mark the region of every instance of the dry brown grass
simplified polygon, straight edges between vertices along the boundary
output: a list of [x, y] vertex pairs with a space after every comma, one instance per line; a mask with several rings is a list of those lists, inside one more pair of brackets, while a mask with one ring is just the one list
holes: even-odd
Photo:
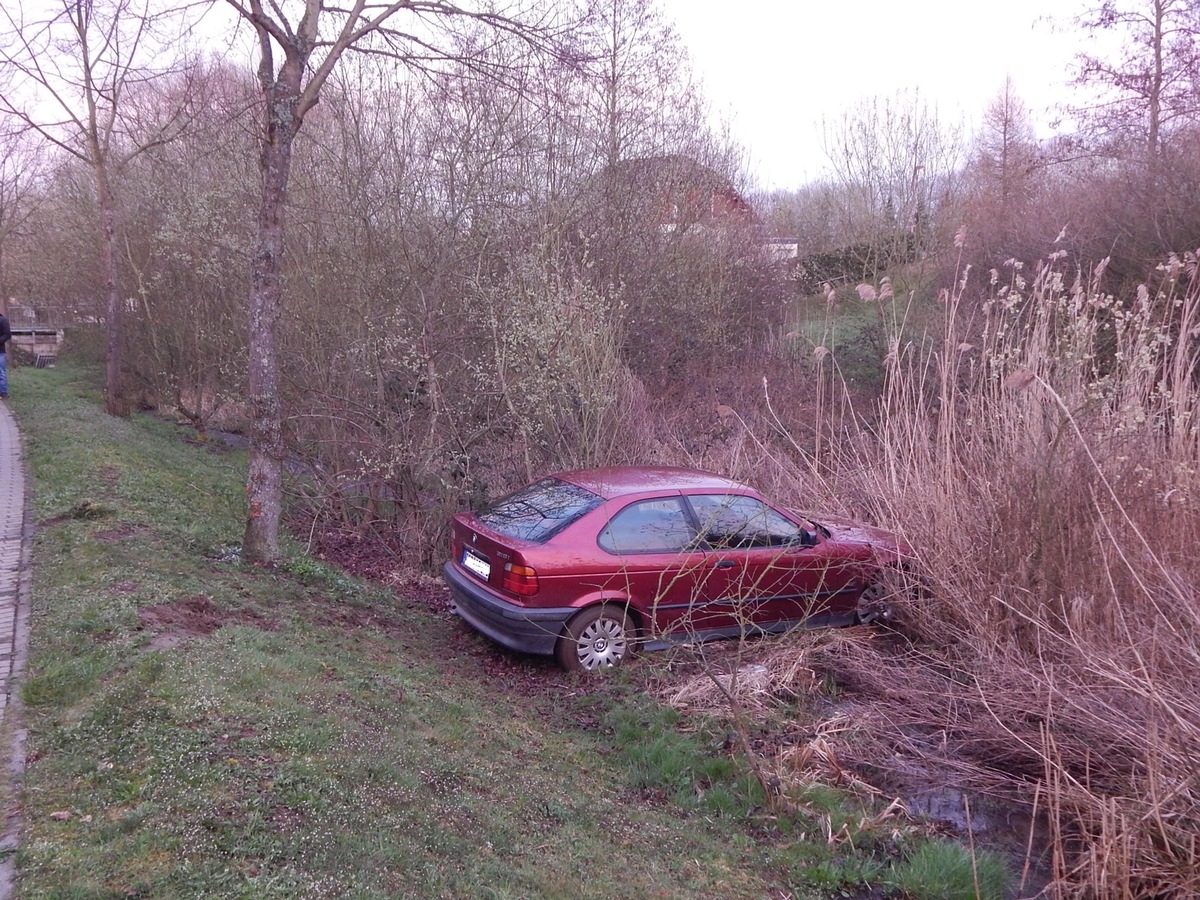
[[[1195, 896], [1200, 893], [1197, 836], [1200, 832], [1200, 661], [1196, 547], [1200, 538], [1197, 420], [1197, 282], [1194, 256], [1160, 274], [1160, 285], [1123, 304], [1102, 292], [1101, 271], [1068, 287], [1050, 264], [1035, 277], [1023, 298], [994, 300], [974, 370], [960, 362], [934, 369], [941, 389], [936, 415], [904, 385], [911, 375], [898, 369], [887, 428], [877, 450], [884, 472], [911, 470], [915, 447], [928, 454], [930, 488], [877, 478], [883, 513], [912, 534], [925, 523], [925, 563], [936, 587], [935, 600], [913, 618], [914, 633], [941, 647], [964, 678], [947, 680], [946, 700], [932, 694], [934, 710], [952, 700], [970, 713], [965, 752], [1000, 789], [1037, 794], [1054, 824], [1056, 875], [1075, 895], [1108, 897]], [[945, 350], [961, 343], [948, 331]]]
[[[778, 474], [777, 493], [799, 504], [862, 515], [895, 528], [917, 548], [930, 591], [902, 622], [912, 644], [882, 654], [871, 642], [848, 641], [783, 651], [795, 671], [779, 674], [785, 685], [825, 666], [869, 701], [856, 705], [855, 727], [821, 739], [841, 770], [885, 778], [880, 759], [930, 766], [963, 787], [1025, 803], [1049, 820], [1056, 893], [1062, 897], [1200, 897], [1200, 597], [1200, 388], [1200, 285], [1195, 254], [1168, 261], [1133, 298], [1105, 295], [1102, 270], [1074, 273], [1054, 256], [1028, 278], [1017, 268], [993, 275], [984, 300], [968, 302], [970, 278], [943, 296], [945, 331], [932, 343], [911, 340], [899, 327], [891, 336], [886, 395], [872, 427], [853, 424], [869, 418], [825, 390], [821, 420], [793, 424], [784, 412], [746, 424], [719, 459], [709, 454], [705, 464], [761, 483], [764, 470]], [[770, 697], [772, 689], [749, 678], [743, 704]], [[798, 387], [771, 385], [778, 396]], [[801, 431], [822, 439], [798, 441]], [[809, 746], [806, 759], [824, 756]]]
[[1195, 381], [1200, 353], [1200, 303], [1195, 256], [1167, 263], [1150, 286], [1125, 302], [1103, 293], [1103, 269], [1071, 276], [1052, 259], [1026, 283], [1010, 272], [1006, 291], [996, 282], [973, 335], [959, 329], [966, 288], [945, 295], [947, 328], [939, 347], [893, 360], [883, 425], [875, 441], [850, 443], [836, 466], [876, 501], [873, 513], [908, 535], [919, 548], [934, 594], [907, 622], [913, 636], [939, 652], [931, 665], [904, 664], [885, 673], [872, 661], [856, 670], [895, 697], [888, 714], [896, 736], [936, 722], [972, 769], [962, 774], [981, 787], [1039, 802], [1055, 826], [1055, 860], [1062, 893], [1111, 898], [1200, 895], [1200, 698], [1196, 548], [1200, 542], [1200, 394]]

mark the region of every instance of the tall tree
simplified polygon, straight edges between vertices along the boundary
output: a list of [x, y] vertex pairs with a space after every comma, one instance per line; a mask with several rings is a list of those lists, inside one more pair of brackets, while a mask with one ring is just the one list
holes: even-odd
[[1111, 48], [1107, 54], [1085, 53], [1078, 56], [1076, 80], [1090, 98], [1073, 110], [1082, 127], [1083, 146], [1103, 163], [1092, 168], [1109, 179], [1105, 189], [1095, 195], [1091, 242], [1096, 248], [1093, 252], [1111, 257], [1109, 277], [1138, 279], [1160, 254], [1193, 244], [1200, 232], [1200, 218], [1196, 211], [1194, 136], [1200, 124], [1200, 0], [1100, 0], [1079, 22], [1096, 36], [1095, 47]]
[[0, 37], [0, 59], [9, 77], [0, 89], [0, 110], [85, 165], [92, 177], [100, 253], [99, 266], [106, 327], [106, 409], [111, 415], [128, 416], [129, 406], [122, 379], [122, 324], [123, 300], [118, 278], [114, 180], [118, 172], [135, 156], [170, 139], [184, 123], [189, 92], [178, 93], [180, 104], [164, 117], [158, 110], [153, 125], [145, 127], [137, 103], [147, 84], [173, 71], [185, 31], [178, 10], [163, 7], [154, 0], [55, 0], [47, 4], [5, 4], [2, 11], [3, 33]]
[[585, 38], [590, 62], [591, 117], [598, 127], [597, 148], [604, 165], [611, 168], [622, 160], [678, 150], [681, 138], [693, 138], [695, 122], [705, 119], [699, 94], [694, 90], [687, 54], [672, 23], [665, 16], [657, 0], [590, 0]]
[[1101, 138], [1119, 145], [1132, 142], [1139, 147], [1148, 170], [1153, 175], [1161, 160], [1164, 144], [1172, 127], [1183, 119], [1200, 119], [1200, 102], [1196, 90], [1200, 80], [1200, 3], [1195, 0], [1104, 0], [1082, 17], [1081, 26], [1093, 32], [1110, 32], [1120, 39], [1115, 59], [1084, 52], [1078, 57], [1077, 83], [1092, 90], [1092, 101], [1077, 111]]
[[391, 0], [387, 3], [352, 0], [346, 6], [323, 0], [225, 0], [254, 31], [258, 50], [258, 78], [263, 102], [260, 141], [261, 192], [251, 276], [248, 383], [251, 412], [250, 460], [247, 484], [248, 515], [243, 543], [244, 560], [254, 564], [273, 565], [281, 558], [280, 527], [282, 515], [283, 421], [277, 328], [283, 308], [283, 268], [285, 244], [285, 213], [295, 140], [341, 58], [350, 51], [389, 55], [405, 65], [429, 70], [462, 57], [460, 38], [465, 30], [482, 28], [494, 36], [511, 35], [537, 46], [549, 38], [548, 24], [518, 6], [499, 12], [485, 5], [463, 6], [437, 0]]
[[1005, 211], [1014, 210], [1028, 191], [1028, 181], [1038, 160], [1037, 146], [1028, 110], [1015, 91], [1011, 79], [1006, 79], [1004, 86], [985, 111], [981, 129], [977, 137], [973, 161], [980, 174], [992, 187], [991, 191]]
[[37, 200], [34, 189], [39, 177], [41, 164], [39, 148], [30, 145], [20, 133], [0, 134], [0, 313], [7, 313], [7, 304], [10, 293], [10, 281], [8, 269], [8, 251], [13, 239], [17, 237], [36, 206]]
[[1024, 217], [1036, 191], [1036, 181], [1043, 163], [1027, 108], [1017, 94], [1010, 79], [1006, 79], [1004, 86], [985, 110], [981, 126], [976, 136], [967, 171], [971, 197], [966, 201], [968, 221], [989, 264], [993, 255], [1000, 254], [1003, 259], [1020, 254], [1023, 248], [1016, 245], [1026, 237], [1032, 237]]

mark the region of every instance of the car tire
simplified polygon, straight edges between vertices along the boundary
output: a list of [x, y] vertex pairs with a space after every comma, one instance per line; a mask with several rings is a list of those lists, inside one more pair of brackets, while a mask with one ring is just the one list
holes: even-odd
[[556, 660], [563, 669], [569, 672], [587, 673], [617, 666], [632, 653], [634, 633], [633, 623], [626, 610], [616, 604], [607, 603], [591, 606], [581, 611], [569, 620], [555, 647]]
[[895, 621], [900, 604], [908, 597], [912, 595], [908, 577], [903, 571], [895, 568], [885, 568], [875, 574], [872, 581], [860, 594], [856, 609], [856, 617], [859, 624], [887, 624]]

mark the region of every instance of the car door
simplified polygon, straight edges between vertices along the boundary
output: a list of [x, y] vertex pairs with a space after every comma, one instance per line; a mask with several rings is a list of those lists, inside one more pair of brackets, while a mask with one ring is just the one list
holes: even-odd
[[597, 536], [600, 547], [613, 556], [617, 571], [606, 586], [611, 590], [621, 590], [645, 617], [653, 638], [704, 630], [717, 625], [715, 603], [721, 603], [729, 591], [729, 575], [733, 568], [702, 546], [698, 540], [693, 520], [681, 495], [633, 501], [615, 514]]
[[698, 534], [725, 566], [727, 582], [726, 593], [715, 606], [726, 621], [726, 627], [735, 626], [743, 631], [775, 630], [797, 624], [811, 616], [825, 614], [844, 605], [841, 601], [855, 592], [861, 564], [859, 560], [756, 497], [731, 494], [706, 494], [687, 497], [697, 522]]

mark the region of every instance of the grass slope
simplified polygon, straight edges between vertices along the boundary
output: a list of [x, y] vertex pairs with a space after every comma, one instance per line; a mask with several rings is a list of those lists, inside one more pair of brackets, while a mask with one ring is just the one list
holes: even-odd
[[787, 885], [788, 848], [752, 839], [746, 804], [731, 794], [746, 776], [722, 759], [728, 784], [714, 804], [668, 797], [689, 757], [707, 752], [698, 740], [656, 776], [634, 775], [610, 717], [634, 715], [616, 682], [584, 684], [545, 670], [551, 686], [536, 697], [514, 693], [470, 659], [446, 658], [462, 625], [298, 555], [282, 572], [251, 571], [237, 564], [244, 458], [188, 443], [180, 429], [148, 417], [108, 418], [89, 372], [64, 365], [52, 370], [22, 369], [15, 401], [35, 484], [35, 566], [29, 676], [24, 689], [29, 735], [18, 893], [24, 897], [764, 897]]

